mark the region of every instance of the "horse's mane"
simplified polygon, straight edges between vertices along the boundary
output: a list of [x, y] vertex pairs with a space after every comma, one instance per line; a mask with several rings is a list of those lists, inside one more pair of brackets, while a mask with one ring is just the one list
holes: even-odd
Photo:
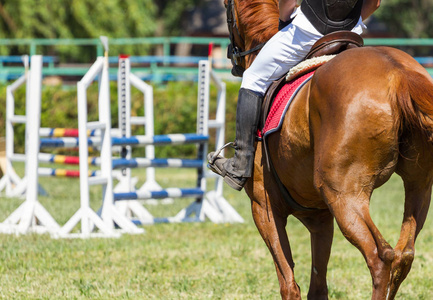
[[238, 13], [240, 26], [244, 28], [246, 40], [251, 39], [253, 45], [268, 41], [278, 30], [278, 23], [279, 13], [277, 0], [238, 0]]

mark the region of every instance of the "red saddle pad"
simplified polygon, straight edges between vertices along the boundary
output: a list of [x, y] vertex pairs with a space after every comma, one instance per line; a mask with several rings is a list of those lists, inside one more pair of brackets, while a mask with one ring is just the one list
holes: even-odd
[[271, 107], [264, 127], [262, 131], [261, 135], [265, 137], [267, 135], [280, 129], [283, 121], [283, 118], [291, 103], [293, 99], [301, 88], [305, 84], [311, 79], [314, 74], [314, 70], [284, 85], [278, 93]]

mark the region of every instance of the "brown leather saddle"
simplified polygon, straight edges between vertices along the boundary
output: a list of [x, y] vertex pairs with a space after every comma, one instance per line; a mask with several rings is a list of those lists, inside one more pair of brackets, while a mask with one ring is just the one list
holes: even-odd
[[[349, 49], [361, 47], [364, 45], [363, 38], [359, 35], [350, 31], [337, 31], [326, 35], [320, 39], [314, 44], [304, 60], [325, 55], [335, 55]], [[286, 83], [286, 75], [285, 75], [279, 79], [273, 82], [266, 93], [263, 101], [262, 108], [260, 128], [262, 128], [266, 121], [269, 111], [276, 96], [280, 90]], [[306, 72], [302, 72], [296, 75], [300, 76]], [[308, 72], [313, 71], [310, 68]]]

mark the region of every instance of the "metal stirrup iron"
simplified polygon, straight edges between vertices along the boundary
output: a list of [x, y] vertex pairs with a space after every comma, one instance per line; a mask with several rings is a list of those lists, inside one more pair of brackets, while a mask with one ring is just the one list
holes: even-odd
[[234, 143], [235, 142], [230, 142], [228, 143], [227, 143], [214, 152], [214, 153], [210, 160], [209, 161], [210, 164], [213, 164], [219, 155], [222, 151], [223, 150], [228, 147], [230, 146], [234, 148], [235, 148]]

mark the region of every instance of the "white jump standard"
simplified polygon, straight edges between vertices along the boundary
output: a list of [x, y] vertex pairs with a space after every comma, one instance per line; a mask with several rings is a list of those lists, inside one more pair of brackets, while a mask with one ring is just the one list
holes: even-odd
[[[0, 232], [22, 234], [30, 231], [37, 232], [46, 232], [54, 234], [58, 232], [60, 227], [54, 219], [38, 201], [38, 166], [39, 138], [39, 126], [26, 126], [26, 141], [25, 150], [28, 157], [34, 157], [37, 159], [28, 159], [25, 166], [26, 190], [26, 199], [23, 204], [14, 211], [0, 226]], [[30, 83], [27, 87], [26, 93], [31, 96], [31, 100], [32, 110], [27, 105], [26, 114], [26, 122], [33, 124], [40, 124], [41, 93], [42, 79], [42, 56], [38, 55], [31, 57]]]

